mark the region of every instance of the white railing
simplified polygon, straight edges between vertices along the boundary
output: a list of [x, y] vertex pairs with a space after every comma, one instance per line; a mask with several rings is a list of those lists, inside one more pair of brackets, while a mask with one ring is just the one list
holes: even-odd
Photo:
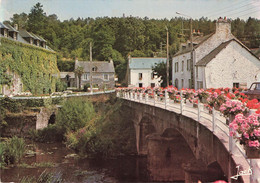
[[160, 108], [164, 108], [166, 110], [171, 111], [190, 117], [208, 127], [215, 135], [219, 133], [224, 134], [225, 138], [228, 142], [227, 148], [231, 154], [231, 155], [236, 156], [234, 155], [243, 156], [246, 160], [249, 166], [251, 161], [247, 158], [245, 151], [239, 143], [236, 143], [232, 136], [229, 135], [230, 129], [226, 123], [227, 119], [221, 115], [221, 113], [213, 108], [212, 111], [210, 111], [204, 107], [202, 103], [195, 104], [188, 102], [185, 103], [185, 101], [182, 97], [182, 91], [180, 94], [181, 100], [176, 102], [170, 99], [169, 98], [168, 93], [165, 89], [163, 97], [159, 97], [155, 93], [153, 97], [149, 97], [147, 93], [141, 93], [130, 91], [132, 92], [117, 92], [117, 97], [123, 98], [129, 100], [141, 103], [144, 103], [148, 105], [155, 106]]
[[[88, 96], [102, 94], [113, 93], [116, 91], [114, 90], [109, 90], [105, 91], [91, 92], [93, 93], [89, 92], [77, 93], [71, 93], [69, 94], [65, 93], [61, 95], [57, 95], [51, 96], [53, 95], [47, 96], [37, 96], [33, 97], [27, 96], [17, 96], [9, 97], [10, 99], [14, 99], [16, 100], [21, 99], [19, 100], [28, 99], [41, 99], [58, 98], [65, 98], [69, 97], [84, 96]], [[4, 97], [5, 96], [0, 96], [0, 98]]]

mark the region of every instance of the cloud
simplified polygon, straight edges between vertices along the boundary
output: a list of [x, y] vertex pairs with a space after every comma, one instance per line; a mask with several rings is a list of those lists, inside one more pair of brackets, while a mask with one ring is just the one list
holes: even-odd
[[5, 6], [6, 1], [4, 0], [0, 0], [0, 21], [9, 20], [10, 18], [11, 16], [12, 18], [12, 14], [4, 8]]

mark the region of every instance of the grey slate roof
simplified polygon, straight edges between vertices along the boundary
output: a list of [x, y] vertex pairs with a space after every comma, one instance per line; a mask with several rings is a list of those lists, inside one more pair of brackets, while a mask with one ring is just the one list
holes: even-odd
[[9, 31], [14, 32], [19, 32], [17, 30], [10, 25], [9, 24], [5, 24], [6, 27], [8, 27]]
[[[97, 69], [96, 73], [113, 73], [115, 72], [114, 67], [114, 66], [113, 62], [101, 61], [93, 61], [92, 64], [92, 68], [95, 67], [97, 67]], [[90, 68], [91, 64], [90, 61], [76, 61], [75, 66], [75, 68], [79, 67], [83, 67], [84, 71], [88, 73], [89, 71], [90, 73]]]
[[35, 40], [35, 37], [30, 33], [25, 30], [19, 30], [19, 33], [21, 36], [26, 38], [27, 37], [34, 38]]
[[6, 25], [0, 22], [0, 29], [5, 28], [5, 29], [9, 29]]
[[157, 57], [153, 58], [147, 57], [134, 57], [129, 59], [129, 69], [152, 69], [153, 65], [154, 67], [156, 63], [158, 63], [162, 62], [166, 63], [167, 58]]
[[68, 74], [72, 80], [73, 79], [75, 78], [75, 73], [73, 72], [60, 72], [60, 78], [64, 79], [64, 77], [65, 79]]
[[[194, 42], [192, 43], [196, 43], [198, 45], [194, 46], [194, 50], [195, 49], [198, 47], [204, 42], [211, 37], [214, 33], [210, 33], [212, 34], [209, 34], [205, 36], [196, 37], [196, 39], [192, 41]], [[183, 50], [178, 51], [174, 56], [174, 57], [180, 55], [190, 52], [191, 52], [191, 47], [189, 47]]]

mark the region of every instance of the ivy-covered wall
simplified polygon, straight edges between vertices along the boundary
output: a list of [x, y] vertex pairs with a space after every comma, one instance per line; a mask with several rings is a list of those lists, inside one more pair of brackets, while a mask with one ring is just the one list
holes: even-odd
[[[0, 53], [0, 62], [7, 67], [9, 71], [13, 73], [17, 73], [20, 77], [22, 81], [23, 85], [23, 91], [29, 91], [34, 94], [39, 94], [50, 93], [55, 91], [55, 85], [58, 79], [59, 75], [59, 71], [57, 67], [57, 58], [55, 52], [38, 47], [16, 41], [13, 41], [6, 38], [1, 38]], [[10, 87], [12, 89], [12, 83]]]

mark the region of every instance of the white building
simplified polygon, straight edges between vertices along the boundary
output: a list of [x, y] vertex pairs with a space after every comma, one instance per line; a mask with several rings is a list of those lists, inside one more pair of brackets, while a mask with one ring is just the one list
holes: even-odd
[[[196, 37], [193, 43], [193, 57], [194, 61], [193, 72], [195, 89], [201, 88], [238, 87], [250, 87], [251, 83], [259, 80], [260, 66], [260, 60], [244, 45], [236, 38], [231, 34], [231, 24], [228, 20], [220, 18], [216, 23], [216, 31], [209, 35], [202, 37]], [[191, 47], [188, 41], [187, 48], [183, 47], [173, 58], [172, 66], [173, 70], [173, 74], [172, 78], [176, 87], [181, 88], [191, 88], [191, 67], [192, 69], [191, 60]]]
[[150, 86], [151, 87], [160, 86], [160, 78], [156, 75], [153, 74], [152, 67], [154, 67], [157, 63], [161, 63], [162, 62], [166, 63], [167, 58], [163, 58], [155, 57], [157, 58], [138, 57], [134, 57], [136, 58], [129, 57], [128, 64], [128, 86], [142, 87], [146, 87]]

